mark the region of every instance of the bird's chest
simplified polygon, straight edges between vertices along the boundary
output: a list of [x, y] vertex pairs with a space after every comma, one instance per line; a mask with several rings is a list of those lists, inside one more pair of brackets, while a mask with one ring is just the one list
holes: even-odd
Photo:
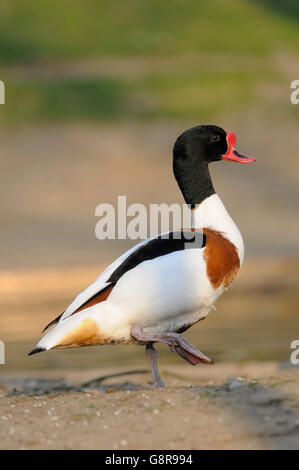
[[240, 267], [240, 262], [237, 246], [233, 243], [220, 232], [207, 228], [202, 229], [206, 235], [206, 245], [203, 251], [203, 256], [206, 266], [206, 274], [212, 286], [215, 290], [219, 289], [220, 287], [225, 288], [232, 282]]

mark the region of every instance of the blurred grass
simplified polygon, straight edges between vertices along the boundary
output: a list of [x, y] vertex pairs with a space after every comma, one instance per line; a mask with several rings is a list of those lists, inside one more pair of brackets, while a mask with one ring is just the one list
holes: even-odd
[[[67, 2], [62, 0], [19, 0], [0, 3], [0, 63], [2, 67], [1, 79], [6, 83], [6, 106], [0, 109], [0, 122], [9, 124], [61, 120], [145, 118], [194, 118], [208, 119], [223, 113], [232, 112], [257, 105], [271, 110], [271, 100], [275, 101], [276, 96], [262, 96], [260, 89], [261, 84], [289, 86], [274, 59], [278, 54], [296, 54], [299, 29], [298, 10], [292, 0], [280, 3], [267, 1], [233, 0], [117, 0], [92, 0]], [[90, 60], [102, 61], [106, 58], [112, 60], [110, 70], [104, 63], [101, 70], [90, 75]], [[71, 73], [72, 64], [81, 62], [80, 74]], [[122, 65], [115, 71], [113, 61], [121, 61]], [[63, 76], [58, 76], [61, 63], [65, 66]], [[158, 58], [166, 63], [159, 68], [155, 62]], [[172, 58], [173, 62], [167, 71], [167, 61]], [[184, 64], [182, 57], [190, 57]], [[292, 108], [295, 118], [299, 114]], [[143, 71], [139, 61], [145, 64]]]
[[266, 65], [259, 67], [259, 74], [256, 73], [257, 68], [239, 70], [239, 67], [223, 70], [219, 73], [206, 70], [182, 70], [174, 76], [170, 73], [164, 72], [149, 72], [144, 75], [139, 74], [132, 78], [122, 77], [80, 78], [47, 78], [32, 80], [26, 79], [22, 80], [10, 79], [6, 94], [6, 102], [10, 104], [0, 111], [0, 122], [17, 123], [49, 120], [103, 119], [107, 120], [139, 117], [149, 119], [158, 117], [179, 118], [195, 118], [199, 115], [206, 118], [211, 118], [217, 113], [241, 111], [248, 105], [253, 105], [258, 101], [262, 104], [262, 100], [259, 93], [259, 84], [266, 81], [281, 83], [281, 76]]
[[111, 79], [103, 79], [99, 80], [48, 80], [33, 82], [13, 82], [7, 92], [6, 98], [10, 105], [7, 110], [5, 117], [8, 122], [16, 122], [41, 120], [86, 118], [111, 118], [124, 114], [127, 93], [125, 92], [123, 84], [119, 81]]
[[59, 0], [19, 0], [1, 2], [0, 13], [0, 58], [2, 62], [10, 62], [65, 59], [85, 56], [143, 54], [179, 54], [205, 52], [220, 52], [251, 53], [262, 55], [285, 46], [295, 48], [298, 29], [295, 14], [288, 18], [274, 14], [271, 9], [264, 8], [262, 3], [240, 0], [158, 0], [92, 0], [70, 2]]

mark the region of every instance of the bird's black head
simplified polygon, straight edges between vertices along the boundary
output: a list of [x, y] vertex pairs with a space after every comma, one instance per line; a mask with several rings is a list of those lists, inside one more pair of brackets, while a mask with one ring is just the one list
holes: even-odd
[[192, 205], [199, 204], [207, 197], [215, 193], [209, 173], [208, 166], [212, 161], [227, 160], [236, 161], [242, 163], [248, 163], [255, 160], [255, 158], [242, 155], [235, 150], [236, 136], [231, 132], [226, 133], [221, 127], [213, 125], [200, 125], [187, 130], [178, 137], [175, 143], [173, 151], [173, 168], [175, 177], [187, 203]]
[[179, 160], [185, 161], [186, 165], [198, 162], [207, 164], [213, 161], [221, 160], [222, 155], [226, 153], [227, 149], [226, 132], [220, 127], [213, 125], [200, 125], [187, 130], [178, 137], [175, 143], [173, 151], [174, 161]]

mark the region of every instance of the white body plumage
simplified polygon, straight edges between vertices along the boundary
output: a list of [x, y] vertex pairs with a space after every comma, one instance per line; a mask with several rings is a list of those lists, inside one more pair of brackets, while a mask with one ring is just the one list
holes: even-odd
[[[226, 283], [215, 286], [210, 277], [208, 268], [207, 247], [178, 251], [142, 262], [122, 276], [113, 288], [107, 299], [75, 313], [80, 306], [102, 289], [109, 285], [107, 281], [112, 273], [132, 252], [149, 241], [145, 240], [125, 253], [107, 268], [91, 285], [75, 298], [54, 327], [44, 335], [38, 344], [37, 348], [49, 349], [57, 347], [71, 347], [118, 342], [128, 343], [133, 341], [130, 331], [132, 324], [137, 323], [147, 332], [173, 332], [186, 328], [206, 317], [217, 299], [223, 292]], [[194, 229], [205, 229], [221, 234], [236, 250], [240, 266], [243, 260], [244, 252], [243, 240], [237, 227], [229, 215], [219, 197], [214, 193], [202, 202], [194, 211]]]

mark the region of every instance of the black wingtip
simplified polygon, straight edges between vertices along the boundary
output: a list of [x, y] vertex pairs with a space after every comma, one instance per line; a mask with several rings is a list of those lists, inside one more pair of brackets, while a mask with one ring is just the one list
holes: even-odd
[[46, 350], [45, 348], [37, 347], [35, 348], [28, 353], [28, 356], [42, 352]]

